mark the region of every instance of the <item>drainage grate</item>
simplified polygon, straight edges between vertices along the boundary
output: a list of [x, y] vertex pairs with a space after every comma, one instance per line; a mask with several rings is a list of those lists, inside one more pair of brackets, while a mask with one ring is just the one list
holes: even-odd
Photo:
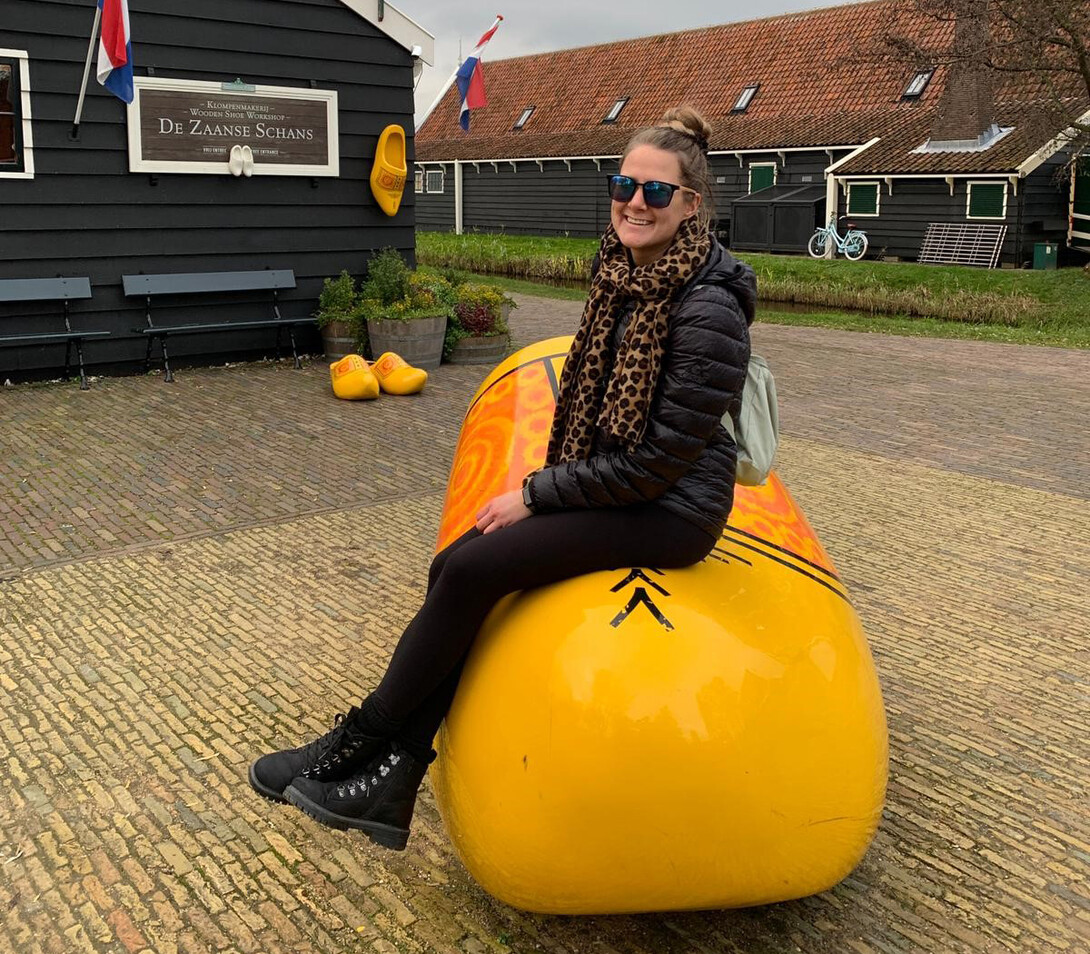
[[1007, 225], [989, 225], [966, 223], [928, 223], [918, 260], [921, 263], [970, 265], [995, 268], [999, 261], [1000, 254], [1007, 229]]

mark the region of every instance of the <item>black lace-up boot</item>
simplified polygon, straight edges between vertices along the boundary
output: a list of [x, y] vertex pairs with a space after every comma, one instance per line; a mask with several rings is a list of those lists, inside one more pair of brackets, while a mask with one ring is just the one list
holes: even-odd
[[303, 746], [266, 755], [255, 761], [249, 768], [249, 779], [252, 786], [259, 794], [271, 800], [285, 802], [284, 791], [294, 778], [301, 776], [324, 781], [340, 780], [347, 777], [372, 761], [386, 745], [386, 740], [367, 733], [362, 728], [359, 708], [353, 707], [348, 713], [337, 715], [332, 729], [319, 738]]
[[435, 756], [434, 751], [424, 760], [416, 759], [396, 743], [390, 743], [384, 752], [366, 770], [341, 781], [327, 782], [302, 777], [294, 779], [284, 793], [286, 800], [323, 824], [340, 830], [355, 829], [363, 831], [374, 843], [396, 850], [403, 850], [406, 845], [417, 794], [428, 766]]

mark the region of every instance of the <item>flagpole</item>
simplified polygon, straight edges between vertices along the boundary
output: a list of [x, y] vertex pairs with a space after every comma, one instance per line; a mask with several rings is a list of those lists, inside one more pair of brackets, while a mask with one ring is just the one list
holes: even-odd
[[102, 10], [96, 3], [96, 9], [85, 65], [79, 96], [70, 136], [73, 139], [77, 138], [91, 65], [94, 48], [99, 29]]
[[[424, 123], [445, 96], [451, 86], [455, 81], [462, 64], [461, 52], [459, 52], [459, 64], [444, 85], [432, 104], [425, 113], [423, 117], [414, 127], [414, 131], [418, 132]], [[498, 15], [488, 30], [494, 30], [504, 19], [502, 15]]]

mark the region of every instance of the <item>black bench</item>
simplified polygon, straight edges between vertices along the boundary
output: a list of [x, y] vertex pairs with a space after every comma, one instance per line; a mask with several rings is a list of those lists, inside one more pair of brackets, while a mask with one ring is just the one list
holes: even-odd
[[66, 343], [64, 375], [66, 381], [70, 376], [70, 361], [72, 345], [76, 348], [82, 390], [89, 389], [84, 364], [82, 342], [87, 339], [106, 337], [111, 333], [107, 331], [74, 331], [70, 324], [69, 304], [71, 300], [92, 298], [90, 282], [87, 277], [36, 279], [0, 279], [0, 302], [19, 302], [63, 301], [64, 331], [24, 333], [0, 336], [0, 347], [13, 347], [30, 344]]
[[[174, 379], [169, 363], [167, 340], [168, 336], [220, 331], [233, 331], [260, 328], [276, 328], [276, 356], [279, 361], [282, 330], [287, 329], [291, 343], [295, 368], [301, 368], [294, 332], [295, 325], [316, 323], [313, 317], [285, 318], [280, 313], [278, 291], [297, 287], [292, 269], [250, 271], [122, 275], [124, 294], [129, 297], [140, 296], [146, 300], [146, 327], [132, 330], [147, 337], [145, 372], [150, 366], [153, 341], [160, 340], [165, 380], [171, 383]], [[272, 295], [272, 317], [266, 319], [193, 323], [155, 326], [151, 312], [152, 299], [159, 296], [172, 296], [226, 292], [271, 291]]]

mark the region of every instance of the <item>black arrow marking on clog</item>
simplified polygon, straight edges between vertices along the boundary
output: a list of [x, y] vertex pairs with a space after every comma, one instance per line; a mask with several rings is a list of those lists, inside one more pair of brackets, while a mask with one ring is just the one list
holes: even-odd
[[625, 607], [610, 623], [615, 629], [627, 618], [638, 605], [642, 604], [646, 606], [658, 623], [668, 631], [672, 631], [674, 627], [653, 602], [643, 587], [637, 587]]
[[[626, 586], [638, 579], [643, 581], [655, 589], [661, 594], [665, 596], [672, 595], [662, 587], [647, 577], [641, 569], [633, 568], [625, 579], [611, 587], [611, 592], [618, 592]], [[661, 571], [655, 570], [652, 567], [652, 572], [662, 575]]]

